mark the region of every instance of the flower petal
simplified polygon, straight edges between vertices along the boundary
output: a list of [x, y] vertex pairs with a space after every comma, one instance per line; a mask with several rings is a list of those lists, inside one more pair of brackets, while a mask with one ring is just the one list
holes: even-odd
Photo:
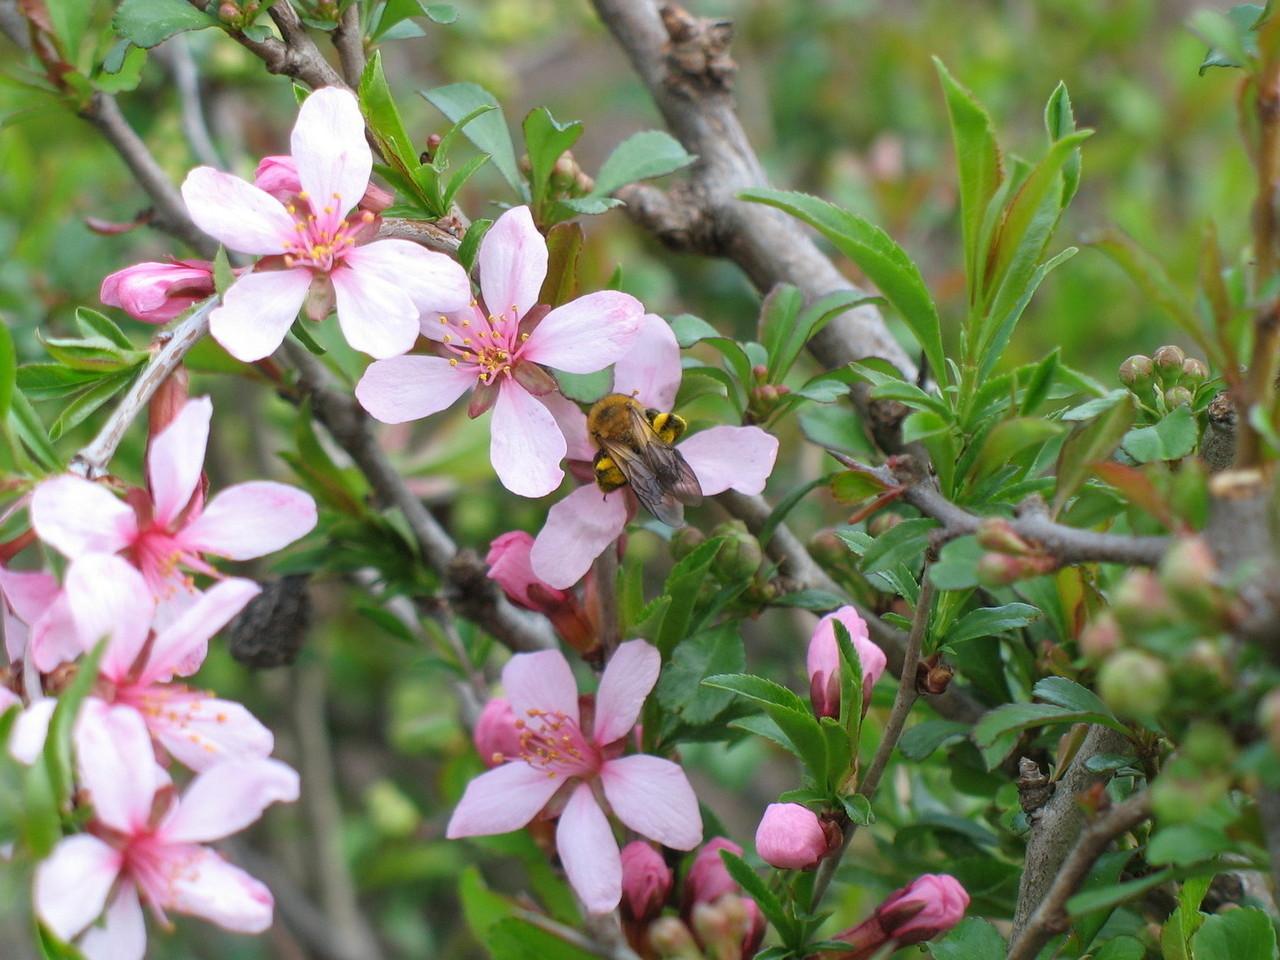
[[243, 578], [229, 578], [220, 581], [201, 594], [168, 625], [158, 630], [149, 651], [145, 666], [136, 679], [139, 685], [168, 681], [175, 673], [185, 675], [195, 672], [203, 661], [209, 639], [236, 616], [261, 591], [257, 583]]
[[598, 291], [579, 298], [554, 309], [539, 322], [526, 343], [522, 354], [522, 358], [572, 373], [591, 373], [602, 369], [622, 358], [635, 339], [644, 310], [640, 302], [630, 295], [616, 291]]
[[345, 262], [359, 273], [371, 273], [405, 291], [421, 314], [447, 314], [467, 308], [472, 300], [472, 290], [466, 272], [459, 263], [442, 253], [430, 251], [415, 243], [399, 239], [385, 239], [355, 247], [346, 254]]
[[563, 781], [562, 775], [536, 769], [521, 760], [497, 766], [470, 781], [449, 822], [446, 833], [448, 839], [502, 834], [524, 827], [546, 806]]
[[118, 682], [126, 677], [142, 649], [150, 630], [155, 612], [155, 603], [143, 575], [119, 556], [92, 553], [73, 562], [66, 575], [66, 595], [80, 645], [85, 652], [92, 651], [105, 636], [110, 638], [99, 667], [104, 676]]
[[716, 426], [693, 435], [678, 444], [678, 450], [695, 473], [704, 496], [711, 496], [729, 489], [748, 495], [760, 494], [775, 464], [779, 445], [776, 437], [755, 426], [746, 427]]
[[631, 640], [619, 645], [606, 667], [597, 692], [594, 726], [594, 738], [599, 745], [609, 744], [627, 735], [636, 724], [645, 699], [656, 684], [661, 667], [661, 656], [656, 648], [642, 640]]
[[29, 625], [39, 619], [57, 599], [60, 589], [57, 578], [46, 572], [13, 571], [0, 566], [0, 595], [22, 621]]
[[271, 927], [274, 902], [271, 893], [262, 883], [209, 849], [197, 846], [178, 846], [170, 849], [172, 856], [163, 866], [167, 873], [167, 894], [160, 906], [185, 914], [202, 918], [228, 930], [243, 933], [260, 933]]
[[30, 704], [15, 720], [8, 745], [10, 754], [16, 759], [29, 766], [35, 763], [40, 756], [45, 746], [49, 724], [59, 701], [54, 697], [41, 697]]
[[561, 815], [556, 832], [557, 850], [569, 881], [588, 912], [594, 914], [608, 913], [617, 907], [621, 898], [622, 870], [619, 848], [608, 819], [597, 803], [588, 785], [584, 783], [575, 789]]
[[168, 843], [198, 843], [218, 840], [240, 831], [259, 819], [265, 809], [273, 803], [296, 801], [299, 793], [299, 778], [297, 772], [280, 761], [267, 758], [223, 762], [203, 772], [189, 785], [180, 802], [161, 826], [158, 833]]
[[565, 657], [557, 649], [519, 654], [512, 657], [503, 669], [502, 678], [506, 696], [518, 721], [539, 712], [563, 714], [575, 724], [579, 722], [577, 682]]
[[84, 702], [75, 725], [73, 738], [81, 786], [88, 790], [97, 820], [127, 836], [147, 829], [156, 791], [163, 775], [156, 763], [150, 736], [141, 715], [130, 706], [111, 706], [92, 696]]
[[291, 137], [291, 153], [296, 165], [299, 180], [317, 216], [324, 216], [324, 207], [331, 207], [335, 213], [330, 214], [335, 224], [361, 199], [368, 184], [372, 167], [372, 155], [364, 135], [365, 126], [356, 97], [350, 91], [337, 87], [324, 87], [311, 93], [302, 104]]
[[250, 481], [227, 488], [213, 498], [198, 518], [181, 532], [180, 541], [189, 548], [234, 560], [247, 560], [278, 551], [307, 534], [315, 527], [317, 516], [315, 501], [308, 493], [290, 485], [269, 481]]
[[188, 213], [201, 230], [232, 250], [255, 255], [283, 254], [295, 236], [294, 221], [281, 203], [269, 194], [235, 176], [207, 167], [200, 167], [191, 171], [183, 182], [181, 190]]
[[183, 690], [179, 696], [165, 697], [161, 693], [173, 690], [171, 685], [151, 687], [143, 697], [145, 705], [153, 709], [144, 712], [153, 737], [179, 762], [198, 772], [235, 761], [267, 758], [274, 748], [274, 735], [241, 704]]
[[613, 811], [624, 824], [644, 836], [677, 850], [690, 850], [702, 841], [702, 822], [696, 796], [683, 771], [677, 764], [661, 758], [640, 754], [606, 761], [600, 775], [605, 795]]
[[89, 834], [78, 834], [61, 839], [48, 858], [40, 863], [35, 872], [34, 895], [35, 910], [40, 919], [61, 939], [70, 940], [93, 921], [103, 910], [108, 894], [118, 875], [122, 864], [121, 854], [101, 840]]
[[240, 276], [224, 294], [222, 304], [210, 313], [210, 331], [215, 340], [237, 359], [246, 362], [253, 362], [267, 357], [281, 345], [304, 302], [312, 281], [311, 273], [304, 269], [253, 272]]
[[[28, 646], [30, 659], [41, 672], [50, 672], [60, 664], [71, 661], [84, 652], [72, 614], [70, 604], [65, 592], [61, 592], [47, 611], [30, 628]], [[9, 629], [9, 623], [6, 619], [6, 631]], [[10, 650], [11, 662], [14, 654]], [[6, 632], [6, 641], [10, 635]]]
[[100, 485], [76, 476], [62, 475], [42, 482], [33, 493], [30, 510], [32, 524], [39, 538], [66, 556], [74, 558], [89, 553], [115, 553], [132, 543], [138, 533], [135, 514], [131, 508]]
[[566, 452], [566, 442], [549, 410], [514, 380], [503, 379], [490, 423], [491, 435], [490, 456], [493, 467], [503, 485], [509, 490], [521, 496], [533, 498], [544, 496], [559, 487], [564, 475], [559, 465]]
[[147, 455], [148, 482], [154, 503], [154, 518], [157, 524], [166, 527], [188, 504], [202, 473], [213, 403], [207, 397], [188, 400], [176, 417], [151, 441]]
[[548, 257], [545, 240], [537, 230], [528, 206], [510, 208], [497, 219], [481, 241], [478, 256], [481, 288], [489, 313], [513, 322], [523, 317], [537, 302], [538, 295], [546, 276]]
[[539, 401], [551, 412], [566, 442], [566, 457], [570, 460], [589, 462], [593, 460], [596, 449], [589, 436], [586, 415], [578, 405], [558, 392], [552, 392], [538, 397]]
[[91, 927], [79, 943], [80, 953], [88, 960], [143, 960], [146, 946], [146, 934], [145, 921], [134, 883], [123, 883], [108, 906], [103, 927]]
[[596, 557], [623, 533], [627, 520], [627, 507], [624, 491], [605, 494], [593, 484], [577, 488], [550, 509], [546, 522], [536, 537], [531, 552], [531, 560], [535, 574], [554, 588], [569, 589], [587, 573]]
[[469, 365], [453, 365], [445, 357], [413, 355], [376, 361], [368, 366], [355, 389], [356, 397], [365, 410], [378, 420], [385, 423], [400, 423], [420, 419], [448, 408], [469, 388], [476, 384], [476, 367]]
[[377, 273], [357, 270], [345, 265], [330, 273], [335, 293], [338, 320], [344, 336], [352, 348], [379, 359], [402, 355], [412, 348], [419, 334], [419, 310], [403, 287]]
[[647, 406], [666, 411], [673, 409], [682, 374], [679, 344], [671, 327], [663, 318], [655, 314], [645, 314], [641, 319], [636, 336], [629, 349], [614, 363], [614, 392], [625, 394], [635, 393], [638, 399]]

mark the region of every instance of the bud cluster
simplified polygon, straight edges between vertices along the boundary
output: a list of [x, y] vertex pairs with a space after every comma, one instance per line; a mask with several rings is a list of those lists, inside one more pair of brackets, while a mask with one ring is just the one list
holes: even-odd
[[1158, 348], [1151, 357], [1141, 354], [1128, 357], [1118, 369], [1118, 379], [1145, 404], [1153, 402], [1159, 412], [1194, 403], [1197, 391], [1209, 378], [1209, 372], [1205, 363], [1197, 358], [1187, 357], [1182, 349], [1175, 345], [1166, 345]]
[[[551, 171], [548, 183], [551, 197], [555, 199], [576, 198], [589, 194], [595, 188], [595, 182], [578, 164], [572, 153], [566, 149], [557, 159]], [[532, 164], [527, 154], [520, 158], [520, 169], [527, 179], [532, 173]]]
[[766, 365], [758, 364], [752, 368], [753, 383], [748, 385], [747, 423], [764, 423], [773, 415], [781, 402], [792, 393], [790, 388], [783, 384], [775, 384], [768, 382], [768, 371]]
[[246, 0], [242, 3], [238, 3], [234, 0], [223, 0], [217, 7], [217, 17], [224, 24], [234, 30], [242, 30], [251, 25], [261, 11], [262, 7], [259, 0]]

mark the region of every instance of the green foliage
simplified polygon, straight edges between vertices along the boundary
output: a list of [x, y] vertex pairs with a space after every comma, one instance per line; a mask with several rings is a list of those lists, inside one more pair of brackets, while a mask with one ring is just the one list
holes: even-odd
[[[217, 20], [200, 9], [182, 0], [124, 0], [117, 9], [113, 22], [114, 29], [121, 36], [141, 48], [154, 47], [170, 37], [182, 32], [204, 29], [219, 25]], [[62, 6], [66, 0], [59, 0], [58, 6]], [[73, 49], [78, 44], [70, 43]]]

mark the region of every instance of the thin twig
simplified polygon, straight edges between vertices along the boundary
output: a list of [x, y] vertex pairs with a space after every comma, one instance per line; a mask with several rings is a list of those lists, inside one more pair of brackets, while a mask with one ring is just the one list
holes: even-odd
[[159, 345], [93, 440], [73, 457], [68, 469], [89, 479], [96, 479], [107, 473], [109, 464], [130, 425], [146, 408], [155, 392], [182, 363], [186, 354], [209, 330], [209, 315], [218, 303], [218, 297], [212, 297], [171, 330], [157, 338]]
[[[859, 784], [857, 793], [872, 800], [904, 729], [906, 720], [919, 695], [916, 684], [917, 670], [932, 608], [935, 589], [929, 577], [927, 564], [922, 577], [895, 699], [871, 764]], [[810, 904], [812, 910], [822, 901], [858, 826], [841, 817], [843, 835], [839, 848], [824, 859], [819, 868], [814, 884]]]
[[607, 942], [590, 937], [572, 928], [559, 923], [543, 914], [532, 911], [518, 911], [515, 915], [520, 919], [549, 933], [566, 943], [605, 960], [640, 960], [639, 956], [622, 940]]
[[338, 25], [332, 33], [332, 42], [338, 53], [344, 76], [348, 84], [353, 88], [358, 86], [366, 64], [364, 41], [360, 20], [360, 4], [352, 2], [343, 10]]
[[183, 132], [194, 156], [199, 163], [218, 168], [223, 165], [206, 122], [201, 93], [199, 69], [191, 52], [188, 34], [178, 34], [158, 47], [155, 52], [170, 74], [178, 95]]
[[[1007, 521], [1014, 532], [1044, 552], [1063, 563], [1104, 562], [1151, 566], [1158, 564], [1172, 543], [1171, 537], [1161, 536], [1114, 534], [1072, 527], [1052, 521], [1044, 510], [1031, 508], [1035, 501], [1029, 501], [1029, 508]], [[833, 456], [847, 467], [874, 477], [888, 488], [901, 488], [903, 501], [942, 523], [942, 529], [935, 534], [936, 542], [941, 543], [976, 532], [986, 518], [953, 503], [944, 496], [918, 462], [909, 455], [894, 456], [889, 464], [879, 467], [870, 467], [840, 453], [832, 452]]]
[[1011, 942], [1007, 960], [1033, 960], [1053, 936], [1066, 930], [1069, 924], [1066, 903], [1084, 881], [1093, 865], [1114, 839], [1135, 828], [1151, 815], [1150, 791], [1142, 790], [1107, 812], [1085, 828], [1059, 870], [1051, 887], [1025, 927]]
[[595, 590], [599, 621], [600, 639], [604, 660], [608, 660], [621, 641], [621, 626], [619, 612], [617, 589], [618, 572], [619, 568], [616, 547], [612, 542], [596, 559], [593, 563]]

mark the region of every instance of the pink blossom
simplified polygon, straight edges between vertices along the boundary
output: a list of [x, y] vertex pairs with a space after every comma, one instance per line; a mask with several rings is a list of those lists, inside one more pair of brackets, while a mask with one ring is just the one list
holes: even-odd
[[75, 658], [80, 652], [65, 595], [54, 577], [50, 573], [14, 571], [0, 566], [0, 604], [2, 608], [6, 652], [10, 662], [31, 661], [39, 671], [48, 672], [61, 663]]
[[[297, 773], [273, 759], [226, 762], [196, 777], [180, 801], [174, 799], [166, 774], [156, 765], [146, 727], [134, 711], [88, 700], [76, 726], [75, 741], [80, 785], [87, 790], [95, 812], [90, 831], [65, 837], [36, 869], [34, 894], [37, 915], [58, 937], [68, 941], [81, 935], [78, 945], [86, 960], [142, 960], [147, 942], [142, 906], [144, 902], [164, 924], [167, 910], [200, 917], [234, 932], [259, 933], [272, 923], [273, 899], [267, 888], [204, 845], [239, 831], [255, 821], [271, 803], [295, 801], [299, 791]], [[104, 924], [91, 926], [105, 908]]]
[[618, 906], [622, 893], [622, 866], [617, 843], [600, 799], [600, 793], [621, 822], [641, 835], [675, 849], [689, 850], [701, 840], [702, 823], [696, 797], [678, 764], [642, 753], [623, 757], [624, 744], [660, 671], [659, 651], [641, 639], [621, 644], [603, 673], [588, 732], [580, 718], [577, 685], [568, 663], [559, 650], [514, 655], [503, 670], [503, 684], [518, 719], [523, 722], [521, 756], [471, 780], [446, 829], [448, 838], [499, 834], [523, 828], [560, 793], [565, 799], [556, 832], [557, 850], [571, 884], [590, 913], [608, 912]]
[[844, 606], [822, 618], [813, 632], [807, 652], [807, 668], [810, 680], [810, 696], [816, 716], [839, 716], [840, 706], [840, 657], [833, 624], [837, 619], [849, 633], [860, 662], [863, 678], [863, 707], [864, 713], [873, 688], [884, 672], [887, 662], [884, 652], [869, 639], [867, 624], [852, 606]]
[[596, 291], [539, 315], [537, 299], [547, 271], [548, 249], [526, 206], [505, 211], [482, 239], [478, 253], [482, 300], [456, 311], [443, 310], [422, 319], [422, 333], [439, 344], [439, 354], [396, 357], [371, 364], [356, 387], [356, 396], [367, 411], [382, 422], [397, 423], [420, 419], [448, 408], [469, 389], [476, 391], [469, 411], [476, 416], [493, 405], [490, 457], [503, 486], [521, 496], [540, 497], [552, 492], [564, 478], [559, 465], [567, 445], [551, 413], [536, 397], [554, 392], [557, 384], [541, 366], [578, 374], [598, 371], [620, 359], [632, 344], [644, 308], [632, 296], [614, 291]]
[[814, 812], [797, 803], [774, 803], [767, 807], [758, 826], [755, 838], [756, 849], [761, 858], [774, 867], [792, 870], [806, 870], [815, 866], [827, 854], [829, 847], [828, 837], [822, 823]]
[[510, 531], [492, 540], [486, 559], [489, 568], [487, 577], [498, 583], [509, 600], [523, 607], [540, 612], [550, 619], [560, 636], [574, 649], [586, 653], [598, 644], [597, 632], [583, 606], [572, 592], [553, 587], [539, 579], [533, 570], [530, 555], [534, 538], [526, 531]]
[[[555, 588], [568, 588], [584, 576], [596, 557], [622, 533], [635, 509], [634, 495], [625, 487], [607, 494], [593, 484], [577, 488], [552, 507], [530, 553], [535, 575]], [[757, 427], [718, 426], [687, 436], [676, 447], [694, 472], [704, 495], [711, 496], [731, 489], [750, 495], [761, 493], [773, 468], [778, 449], [778, 439]], [[678, 344], [668, 324], [657, 315], [645, 315], [633, 348], [614, 365], [614, 392], [634, 395], [646, 406], [669, 411], [682, 378]], [[589, 462], [595, 451], [587, 433], [585, 416], [577, 406], [559, 397], [546, 399], [566, 439], [570, 458]]]
[[43, 751], [50, 720], [58, 702], [56, 698], [42, 696], [26, 706], [16, 694], [6, 688], [0, 687], [0, 717], [15, 707], [19, 710], [11, 729], [7, 746], [10, 755], [25, 765], [32, 765]]
[[[295, 159], [287, 154], [263, 157], [255, 171], [254, 185], [283, 203], [287, 203], [303, 191]], [[376, 214], [380, 213], [393, 203], [395, 196], [370, 181], [357, 206]]]
[[473, 733], [473, 740], [477, 753], [488, 768], [495, 767], [520, 756], [522, 751], [521, 730], [509, 701], [496, 696], [487, 701], [476, 723]]
[[138, 320], [157, 324], [167, 322], [215, 292], [211, 262], [200, 260], [177, 260], [170, 262], [142, 262], [115, 272], [104, 278], [99, 291], [102, 304], [119, 308]]
[[876, 909], [873, 915], [855, 927], [836, 935], [835, 939], [850, 944], [852, 950], [828, 954], [834, 960], [866, 960], [878, 954], [885, 944], [892, 943], [896, 946], [905, 946], [929, 940], [951, 929], [962, 919], [971, 899], [957, 879], [948, 875], [925, 874], [888, 896]]
[[685, 878], [682, 899], [683, 909], [686, 914], [694, 904], [714, 902], [726, 894], [740, 892], [740, 888], [729, 873], [720, 854], [723, 849], [737, 856], [742, 856], [743, 850], [739, 845], [724, 837], [715, 837], [709, 841], [698, 851]]
[[407, 241], [391, 239], [364, 243], [375, 216], [367, 210], [353, 220], [346, 218], [368, 189], [372, 160], [357, 99], [348, 90], [325, 88], [313, 92], [302, 105], [292, 134], [291, 151], [302, 190], [287, 205], [257, 186], [206, 166], [191, 171], [181, 189], [190, 216], [202, 230], [229, 248], [249, 254], [282, 258], [283, 269], [260, 268], [239, 278], [225, 293], [222, 305], [210, 314], [212, 336], [235, 357], [248, 362], [266, 357], [280, 345], [313, 286], [321, 301], [334, 297], [340, 328], [351, 347], [382, 359], [410, 350], [418, 336], [420, 313], [459, 310], [471, 300], [470, 284], [462, 268], [450, 258]]
[[652, 845], [643, 841], [632, 841], [621, 850], [622, 884], [623, 893], [622, 906], [624, 916], [637, 923], [644, 923], [660, 914], [670, 892], [675, 876], [661, 855]]
[[100, 484], [66, 474], [43, 482], [34, 491], [31, 507], [32, 525], [41, 539], [72, 559], [94, 553], [124, 553], [142, 572], [155, 595], [164, 598], [190, 587], [179, 567], [210, 575], [217, 573], [202, 557], [206, 554], [245, 561], [280, 549], [312, 530], [316, 522], [316, 506], [309, 494], [291, 486], [267, 481], [244, 482], [224, 490], [206, 504], [200, 482], [212, 408], [209, 398], [190, 399], [173, 422], [152, 439], [147, 460], [148, 490], [132, 490], [123, 502]]
[[100, 554], [78, 558], [69, 568], [66, 581], [71, 610], [81, 647], [88, 653], [104, 638], [109, 638], [100, 663], [97, 697], [137, 711], [156, 740], [174, 757], [192, 769], [203, 770], [225, 761], [267, 757], [273, 749], [273, 735], [241, 705], [168, 681], [196, 672], [206, 655], [208, 640], [240, 611], [260, 590], [251, 580], [224, 579], [196, 598], [172, 623], [151, 632], [157, 606], [141, 574], [119, 557]]

